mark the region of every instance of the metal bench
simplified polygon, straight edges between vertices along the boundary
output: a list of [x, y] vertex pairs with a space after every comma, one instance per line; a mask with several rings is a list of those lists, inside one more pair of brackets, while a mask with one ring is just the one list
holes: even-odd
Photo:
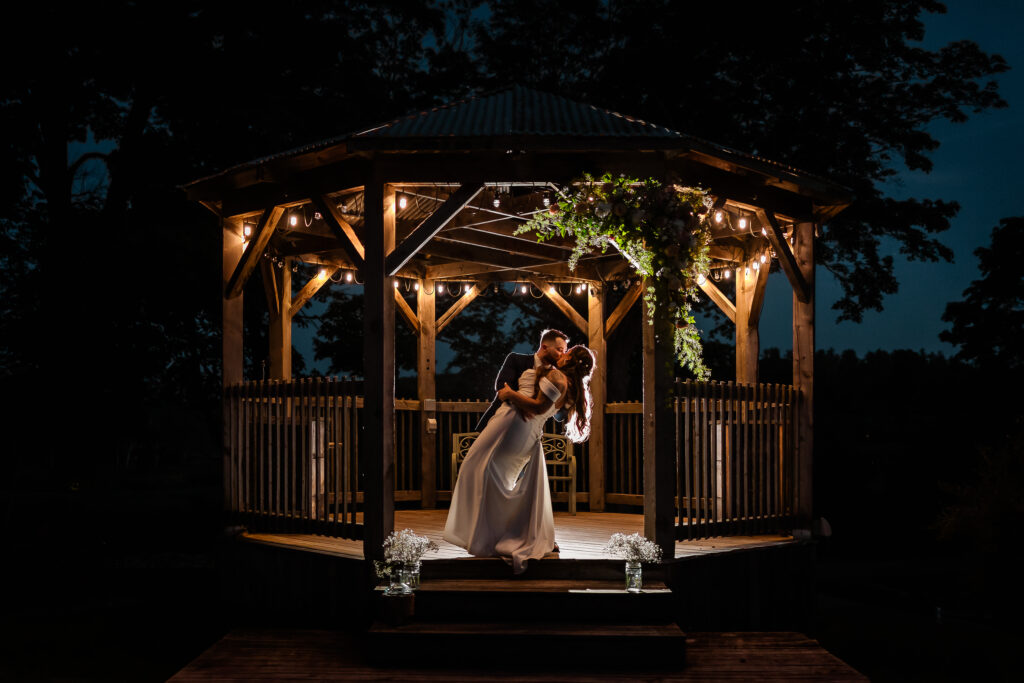
[[[552, 485], [552, 500], [558, 502], [567, 501], [570, 514], [576, 515], [576, 461], [573, 451], [573, 443], [563, 435], [544, 433], [540, 439], [548, 471], [548, 478]], [[454, 491], [459, 469], [470, 447], [480, 432], [453, 433], [453, 448], [451, 456], [451, 489]], [[554, 482], [567, 481], [567, 491], [558, 491]]]

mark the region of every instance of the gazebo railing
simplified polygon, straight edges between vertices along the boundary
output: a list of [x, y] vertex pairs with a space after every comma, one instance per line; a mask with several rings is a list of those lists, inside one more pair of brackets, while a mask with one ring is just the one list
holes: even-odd
[[675, 402], [677, 459], [677, 539], [690, 539], [714, 536], [756, 534], [788, 528], [794, 512], [795, 439], [794, 422], [794, 388], [788, 385], [677, 381]]
[[[363, 409], [362, 382], [345, 379], [309, 378], [303, 380], [250, 382], [229, 387], [225, 395], [229, 445], [225, 466], [225, 503], [234, 520], [255, 529], [308, 532], [353, 539], [362, 538], [362, 494], [359, 481], [360, 427]], [[793, 513], [794, 477], [793, 387], [780, 385], [681, 381], [676, 383], [677, 507], [677, 539], [749, 534], [785, 528]], [[636, 401], [605, 404], [605, 501], [610, 504], [643, 506], [643, 449], [642, 404]], [[421, 499], [421, 402], [412, 398], [395, 400], [395, 500], [399, 503]], [[435, 466], [437, 499], [451, 500], [450, 455], [453, 434], [473, 430], [488, 400], [436, 401]], [[576, 445], [578, 502], [587, 502], [589, 495], [589, 444]], [[544, 431], [559, 429], [551, 420]]]

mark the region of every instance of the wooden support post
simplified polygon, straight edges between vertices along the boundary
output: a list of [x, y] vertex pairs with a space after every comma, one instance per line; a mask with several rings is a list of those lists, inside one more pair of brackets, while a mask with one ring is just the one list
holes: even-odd
[[814, 223], [796, 223], [795, 232], [794, 256], [806, 286], [807, 301], [802, 301], [799, 293], [795, 291], [793, 301], [793, 381], [796, 395], [796, 493], [795, 510], [797, 527], [809, 531], [813, 520], [813, 417], [814, 413], [813, 392], [815, 341], [814, 336], [815, 316]]
[[[421, 407], [420, 424], [421, 463], [421, 508], [432, 509], [436, 507], [436, 475], [437, 459], [435, 365], [436, 358], [435, 329], [435, 302], [436, 280], [421, 280], [417, 298], [418, 336], [417, 367], [417, 389]], [[434, 429], [429, 428], [429, 420], [435, 420]]]
[[292, 341], [292, 258], [286, 258], [284, 267], [280, 269], [274, 268], [279, 299], [277, 316], [271, 315], [269, 340], [270, 360], [270, 378], [286, 381], [291, 379]]
[[591, 380], [591, 387], [593, 406], [589, 444], [589, 508], [591, 512], [600, 512], [604, 510], [605, 500], [605, 418], [605, 406], [607, 394], [607, 359], [604, 320], [606, 297], [605, 284], [589, 287], [588, 334], [588, 345], [596, 357], [596, 364]]
[[[642, 316], [643, 336], [643, 445], [644, 468], [643, 487], [645, 536], [661, 546], [664, 559], [674, 558], [675, 530], [675, 504], [674, 499], [676, 484], [675, 461], [675, 424], [673, 412], [674, 361], [673, 348], [673, 325], [660, 307], [652, 324], [647, 315]], [[649, 286], [664, 287], [665, 284], [644, 280], [644, 290]], [[659, 299], [665, 300], [667, 294], [658, 291]]]
[[759, 342], [758, 328], [749, 324], [751, 305], [759, 273], [753, 269], [752, 262], [747, 262], [736, 269], [736, 299], [735, 338], [736, 360], [736, 383], [753, 384], [757, 382], [758, 368]]
[[361, 486], [364, 493], [364, 557], [368, 559], [383, 559], [383, 541], [394, 529], [394, 403], [395, 381], [394, 351], [395, 333], [395, 305], [392, 278], [385, 274], [385, 259], [395, 245], [395, 191], [375, 176], [365, 186], [365, 205], [364, 244], [365, 248], [364, 293], [364, 414], [361, 433], [363, 449], [360, 467]]
[[231, 448], [231, 425], [230, 402], [227, 396], [227, 387], [243, 382], [243, 294], [232, 298], [227, 297], [228, 284], [242, 257], [242, 221], [223, 221], [222, 226], [222, 285], [220, 290], [222, 295], [222, 416], [223, 509], [231, 512], [232, 485], [237, 479], [237, 471], [233, 471]]

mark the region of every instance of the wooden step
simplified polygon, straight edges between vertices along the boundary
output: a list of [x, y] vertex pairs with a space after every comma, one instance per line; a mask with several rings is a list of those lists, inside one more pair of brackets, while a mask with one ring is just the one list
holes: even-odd
[[[598, 623], [666, 623], [672, 621], [673, 595], [662, 582], [648, 581], [642, 594], [629, 593], [624, 588], [624, 582], [592, 580], [582, 581], [569, 580], [465, 579], [423, 579], [409, 612], [416, 621], [448, 621], [563, 622], [584, 621]], [[381, 595], [381, 600], [387, 601], [395, 599]]]
[[614, 624], [583, 622], [554, 622], [539, 620], [530, 622], [453, 622], [416, 621], [396, 626], [376, 622], [368, 632], [369, 654], [378, 665], [395, 666], [409, 665], [454, 667], [467, 666], [490, 666], [502, 671], [520, 669], [536, 672], [560, 668], [610, 670], [625, 669], [633, 671], [662, 667], [681, 668], [685, 659], [686, 637], [676, 624]]
[[[524, 573], [520, 575], [513, 575], [511, 566], [499, 558], [425, 559], [421, 565], [421, 576], [425, 579], [505, 579], [521, 581], [561, 579], [568, 580], [604, 580], [624, 582], [625, 562], [621, 560], [609, 559], [600, 560], [590, 559], [581, 560], [561, 559], [553, 555], [540, 560], [530, 560]], [[668, 575], [668, 567], [664, 564], [644, 564], [643, 571], [645, 580], [664, 581]]]

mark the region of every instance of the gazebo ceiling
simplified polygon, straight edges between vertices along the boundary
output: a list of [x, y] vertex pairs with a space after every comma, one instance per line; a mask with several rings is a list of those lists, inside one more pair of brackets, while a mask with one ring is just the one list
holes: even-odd
[[558, 183], [564, 183], [584, 172], [623, 171], [631, 175], [665, 177], [711, 189], [724, 218], [715, 228], [712, 255], [717, 267], [731, 267], [770, 250], [756, 215], [761, 208], [775, 215], [788, 235], [794, 221], [823, 221], [841, 211], [852, 199], [848, 189], [805, 172], [621, 114], [519, 86], [510, 87], [413, 114], [377, 126], [248, 162], [183, 186], [190, 197], [227, 216], [255, 219], [270, 204], [286, 208], [286, 216], [268, 244], [268, 254], [348, 267], [355, 266], [310, 200], [315, 196], [336, 204], [336, 215], [362, 240], [364, 182], [390, 182], [396, 187], [396, 237], [399, 244], [463, 183], [479, 183], [484, 188], [402, 267], [398, 275], [435, 278], [520, 279], [530, 278], [604, 280], [631, 277], [620, 256], [612, 254], [582, 258], [576, 271], [569, 272], [566, 263], [573, 240], [552, 240], [539, 245], [533, 236], [513, 234], [533, 212], [545, 211]]

